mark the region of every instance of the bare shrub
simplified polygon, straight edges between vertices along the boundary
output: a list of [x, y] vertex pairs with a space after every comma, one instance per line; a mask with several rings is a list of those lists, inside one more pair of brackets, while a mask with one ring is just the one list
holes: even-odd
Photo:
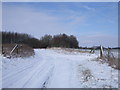
[[92, 75], [90, 70], [88, 69], [85, 70], [83, 70], [82, 73], [84, 76], [84, 82], [86, 82], [94, 76]]
[[2, 54], [6, 57], [10, 57], [14, 58], [19, 57], [23, 57], [21, 58], [32, 56], [35, 54], [33, 49], [30, 47], [24, 44], [18, 44], [18, 49], [16, 50], [10, 55], [11, 50], [15, 47], [16, 44], [3, 44], [2, 47]]
[[119, 69], [120, 71], [119, 59], [120, 58], [113, 57], [115, 58], [111, 57], [106, 57], [110, 66], [116, 69]]
[[120, 68], [119, 57], [116, 57], [105, 55], [102, 57], [98, 57], [97, 59], [101, 60], [102, 63], [108, 63], [110, 67], [111, 66], [112, 68], [119, 69], [120, 71]]

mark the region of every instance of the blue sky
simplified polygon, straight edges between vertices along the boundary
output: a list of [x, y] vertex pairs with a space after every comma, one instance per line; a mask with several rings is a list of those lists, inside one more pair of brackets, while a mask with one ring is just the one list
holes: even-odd
[[4, 2], [2, 6], [3, 22], [3, 31], [13, 31], [23, 33], [27, 33], [38, 38], [46, 34], [56, 35], [55, 34], [65, 33], [69, 35], [74, 35], [77, 37], [80, 46], [87, 46], [102, 45], [107, 47], [110, 46], [117, 46], [118, 42], [118, 3], [116, 2], [30, 2], [20, 2], [14, 3]]

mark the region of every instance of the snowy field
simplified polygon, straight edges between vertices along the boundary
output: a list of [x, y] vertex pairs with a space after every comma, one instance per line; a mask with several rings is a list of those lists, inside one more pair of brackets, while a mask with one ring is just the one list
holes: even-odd
[[95, 59], [99, 56], [96, 54], [83, 53], [73, 52], [68, 52], [63, 50], [51, 49], [36, 49], [35, 52], [35, 56], [33, 57], [21, 59], [22, 58], [12, 59], [8, 59], [3, 57], [2, 62], [2, 87], [5, 88], [118, 88], [118, 70], [116, 70], [112, 68], [105, 63], [103, 64], [100, 62]]

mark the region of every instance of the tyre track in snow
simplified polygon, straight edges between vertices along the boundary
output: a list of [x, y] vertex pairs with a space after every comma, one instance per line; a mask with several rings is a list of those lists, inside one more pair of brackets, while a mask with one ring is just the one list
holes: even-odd
[[13, 81], [14, 82], [18, 81], [18, 77], [21, 78], [23, 77], [21, 76], [25, 73], [29, 72], [30, 70], [30, 68], [33, 69], [31, 68], [33, 67], [30, 67], [26, 68], [22, 70], [20, 70], [20, 71], [9, 75], [9, 73], [7, 77], [3, 77], [2, 80], [3, 82], [2, 83], [3, 87], [7, 87], [11, 85], [13, 83], [8, 83], [9, 81]]
[[52, 65], [45, 65], [45, 66], [41, 68], [42, 69], [38, 71], [24, 84], [23, 88], [37, 88], [35, 87], [39, 88], [43, 87], [47, 81], [50, 76], [51, 72], [52, 73], [54, 66]]
[[48, 85], [45, 87], [50, 88], [67, 88], [71, 86], [70, 82], [71, 78], [70, 76], [72, 71], [71, 68], [71, 62], [67, 61], [69, 60], [64, 60], [64, 63], [63, 61], [63, 57], [59, 58], [60, 60], [57, 61], [55, 60], [54, 59], [55, 63], [54, 61], [55, 65], [54, 71], [51, 77], [48, 82]]
[[[5, 77], [4, 74], [2, 79], [4, 80], [7, 79], [12, 76], [16, 76], [14, 75], [19, 74], [27, 70], [28, 69], [29, 69], [35, 66], [36, 65], [31, 64], [33, 65], [28, 65], [27, 67], [25, 66], [21, 68], [17, 69], [17, 71], [15, 72], [10, 73], [9, 71], [10, 74], [7, 74]], [[3, 73], [4, 73], [4, 72], [3, 71]]]
[[[44, 54], [40, 54], [38, 58], [33, 58], [35, 59], [35, 62], [32, 63], [32, 62], [24, 64], [23, 65], [21, 68], [18, 62], [17, 64], [17, 60], [16, 63], [15, 62], [16, 66], [17, 67], [13, 67], [13, 69], [9, 69], [9, 68], [7, 69], [9, 70], [5, 69], [2, 70], [6, 70], [8, 71], [7, 72], [3, 71], [2, 81], [3, 79], [2, 87], [5, 88], [37, 88], [46, 87], [45, 84], [46, 86], [47, 82], [51, 76], [52, 71], [53, 73], [54, 66], [51, 61], [48, 61], [48, 59], [53, 59], [49, 57], [47, 57], [47, 58], [42, 55]], [[42, 60], [38, 60], [37, 59], [41, 59], [42, 57]], [[36, 63], [36, 59], [37, 61]], [[13, 63], [12, 61], [11, 63]], [[18, 67], [17, 65], [18, 64]], [[11, 71], [12, 70], [14, 71]]]
[[32, 68], [31, 72], [29, 69], [29, 73], [25, 73], [23, 77], [16, 82], [15, 83], [11, 83], [13, 84], [8, 87], [10, 88], [14, 88], [12, 87], [17, 88], [26, 88], [24, 87], [28, 88], [32, 87], [32, 88], [37, 85], [38, 87], [37, 83], [38, 85], [37, 81], [38, 83], [39, 79], [42, 75], [43, 73], [44, 75], [44, 79], [45, 77], [46, 79], [45, 74], [49, 74], [45, 72], [45, 71], [49, 70], [47, 71], [51, 70], [52, 65], [51, 65], [45, 61], [43, 60], [42, 62], [38, 63], [39, 64], [35, 66], [37, 67]]
[[[43, 59], [40, 60], [39, 58], [34, 58], [34, 60], [38, 60], [37, 62], [33, 63], [33, 67], [27, 69], [27, 67], [29, 67], [31, 63], [29, 64], [26, 62], [23, 68], [19, 69], [20, 68], [18, 67], [15, 68], [15, 72], [10, 75], [4, 76], [7, 77], [4, 84], [5, 84], [3, 88], [40, 88], [78, 88], [89, 87], [93, 87], [91, 83], [91, 82], [95, 82], [98, 87], [101, 87], [101, 85], [98, 85], [100, 84], [96, 82], [95, 81], [94, 78], [89, 80], [88, 79], [88, 83], [83, 82], [84, 78], [82, 80], [83, 74], [82, 72], [86, 72], [86, 70], [91, 70], [91, 75], [96, 77], [95, 75], [95, 71], [94, 73], [92, 72], [96, 70], [93, 68], [91, 68], [91, 65], [95, 65], [95, 67], [99, 70], [105, 66], [99, 66], [97, 65], [101, 65], [96, 62], [91, 61], [92, 57], [93, 59], [94, 57], [86, 55], [82, 55], [78, 54], [76, 55], [68, 54], [63, 54], [63, 52], [59, 53], [58, 53], [53, 50], [45, 49], [47, 50], [41, 50], [37, 51], [39, 57]], [[19, 67], [20, 66], [22, 64], [17, 63]], [[16, 71], [17, 69], [21, 71], [21, 72]], [[96, 72], [99, 74], [100, 74], [100, 72]], [[102, 82], [103, 84], [107, 82]], [[106, 73], [103, 75], [107, 75]], [[9, 71], [12, 70], [11, 68]], [[109, 69], [109, 68], [107, 69], [108, 71]], [[86, 83], [87, 85], [87, 86], [85, 85]], [[9, 74], [8, 71], [7, 73]], [[14, 75], [16, 76], [11, 76]], [[105, 67], [107, 68], [107, 66]], [[9, 79], [10, 77], [11, 79]], [[8, 81], [10, 80], [10, 82]], [[97, 76], [98, 78], [98, 75]]]
[[[38, 66], [39, 63], [36, 63], [34, 66], [34, 67], [29, 68], [25, 68], [28, 66], [26, 66], [22, 68], [21, 68], [20, 72], [14, 72], [16, 73], [12, 72], [15, 74], [11, 74], [10, 72], [10, 74], [7, 78], [3, 79], [3, 87], [9, 87], [16, 82], [16, 81], [20, 81], [18, 80], [20, 79], [28, 75], [29, 75], [29, 73], [33, 70], [35, 70], [33, 69], [37, 67], [35, 66]], [[42, 65], [42, 62], [41, 63]], [[20, 69], [20, 68], [19, 67], [19, 69]], [[4, 77], [3, 76], [3, 78], [4, 78]], [[9, 82], [10, 81], [12, 82]], [[13, 82], [14, 82], [14, 83], [13, 83]]]
[[[31, 63], [29, 66], [29, 64], [22, 67], [19, 67], [14, 70], [13, 68], [13, 71], [10, 72], [9, 70], [9, 73], [5, 74], [7, 73], [4, 74], [5, 71], [3, 70], [2, 79], [3, 83], [2, 81], [2, 86], [5, 87], [7, 87], [11, 85], [12, 83], [11, 82], [15, 82], [18, 81], [18, 76], [20, 78], [24, 77], [22, 76], [25, 75], [25, 74], [30, 72], [36, 65], [38, 63], [33, 63], [35, 64]], [[8, 81], [12, 81], [10, 82]]]

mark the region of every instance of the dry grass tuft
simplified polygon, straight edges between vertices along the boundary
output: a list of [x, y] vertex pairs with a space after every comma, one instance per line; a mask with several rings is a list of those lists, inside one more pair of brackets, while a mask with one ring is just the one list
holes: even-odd
[[84, 76], [84, 82], [90, 81], [88, 80], [91, 79], [93, 76], [90, 70], [88, 69], [84, 70], [83, 69], [82, 73]]
[[118, 62], [120, 62], [118, 57], [106, 56], [102, 56], [104, 57], [98, 57], [97, 59], [101, 60], [102, 63], [108, 63], [109, 65], [110, 66], [115, 69], [119, 69], [120, 71], [120, 63]]
[[62, 50], [69, 53], [90, 53], [90, 51], [83, 51], [79, 49], [69, 48], [61, 48], [53, 47], [49, 49], [58, 50]]

